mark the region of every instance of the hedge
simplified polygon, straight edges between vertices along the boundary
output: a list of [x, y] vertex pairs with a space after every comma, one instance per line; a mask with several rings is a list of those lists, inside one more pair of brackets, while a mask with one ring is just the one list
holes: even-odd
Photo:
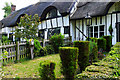
[[98, 48], [99, 51], [101, 49], [105, 51], [106, 49], [106, 39], [102, 38], [98, 38], [97, 42]]
[[74, 75], [76, 74], [77, 65], [78, 53], [78, 48], [72, 47], [60, 47], [59, 50], [59, 52], [61, 60], [62, 65], [61, 69], [63, 69], [61, 71], [63, 74], [66, 80], [70, 80], [69, 79], [73, 80], [74, 79]]
[[81, 71], [85, 70], [86, 66], [90, 65], [89, 64], [89, 57], [90, 51], [90, 47], [89, 43], [91, 42], [88, 41], [74, 41], [74, 45], [73, 43], [74, 47], [78, 47], [79, 51], [78, 56], [78, 64], [80, 68], [80, 72], [83, 72]]
[[90, 57], [89, 57], [91, 62], [96, 61], [97, 61], [98, 57], [98, 48], [97, 43], [93, 42], [90, 41]]
[[104, 36], [102, 37], [106, 39], [106, 50], [108, 53], [111, 49], [112, 43], [112, 36]]
[[55, 80], [55, 75], [54, 71], [55, 67], [55, 63], [50, 61], [43, 61], [45, 62], [41, 62], [38, 70], [39, 70], [39, 74], [41, 78], [41, 80]]
[[[90, 37], [90, 41], [97, 43], [97, 38], [95, 37]], [[87, 38], [87, 40], [88, 40], [88, 39]]]

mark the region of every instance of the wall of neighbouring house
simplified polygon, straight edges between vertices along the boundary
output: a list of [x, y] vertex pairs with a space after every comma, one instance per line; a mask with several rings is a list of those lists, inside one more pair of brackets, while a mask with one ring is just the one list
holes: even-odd
[[[109, 10], [107, 15], [103, 16], [100, 16], [92, 17], [92, 24], [89, 28], [89, 36], [91, 37], [95, 37], [99, 38], [103, 36], [104, 35], [110, 35], [109, 31], [107, 30], [109, 30], [109, 26], [112, 25], [113, 30], [112, 37], [112, 43], [113, 45], [116, 44], [117, 41], [116, 36], [116, 23], [119, 22], [120, 22], [120, 14], [119, 12], [115, 13], [112, 12], [116, 11], [116, 7], [118, 4], [118, 2], [116, 6], [116, 2], [115, 4], [113, 4]], [[82, 35], [76, 27], [75, 29], [75, 26], [79, 28], [86, 36], [88, 36], [88, 32], [87, 28], [88, 29], [85, 23], [85, 19], [82, 19], [78, 20], [71, 20], [70, 25], [71, 23], [70, 27], [72, 30], [70, 31], [72, 36], [72, 41], [77, 40], [86, 40], [86, 38]], [[119, 10], [118, 8], [117, 10]]]

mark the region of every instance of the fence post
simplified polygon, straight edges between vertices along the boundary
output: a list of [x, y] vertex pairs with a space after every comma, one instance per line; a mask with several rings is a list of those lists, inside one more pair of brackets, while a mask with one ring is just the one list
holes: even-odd
[[30, 42], [30, 47], [31, 59], [35, 58], [34, 57], [34, 52], [33, 54], [34, 46], [34, 42], [33, 38]]
[[35, 58], [34, 57], [34, 53], [33, 52], [34, 48], [35, 47], [31, 46], [30, 47], [31, 59]]
[[19, 48], [19, 41], [17, 41], [16, 44], [16, 60], [19, 61], [20, 59]]
[[45, 47], [45, 38], [43, 41], [43, 47]]

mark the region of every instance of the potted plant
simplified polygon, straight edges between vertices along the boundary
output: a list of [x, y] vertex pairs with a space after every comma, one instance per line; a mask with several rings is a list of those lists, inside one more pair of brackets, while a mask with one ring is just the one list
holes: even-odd
[[109, 27], [109, 32], [112, 37], [112, 35], [113, 29], [111, 24]]

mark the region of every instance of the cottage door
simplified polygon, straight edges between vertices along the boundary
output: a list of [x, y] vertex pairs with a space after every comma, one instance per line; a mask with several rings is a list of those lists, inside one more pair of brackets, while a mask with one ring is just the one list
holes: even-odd
[[117, 42], [120, 42], [120, 22], [116, 23], [116, 34]]

